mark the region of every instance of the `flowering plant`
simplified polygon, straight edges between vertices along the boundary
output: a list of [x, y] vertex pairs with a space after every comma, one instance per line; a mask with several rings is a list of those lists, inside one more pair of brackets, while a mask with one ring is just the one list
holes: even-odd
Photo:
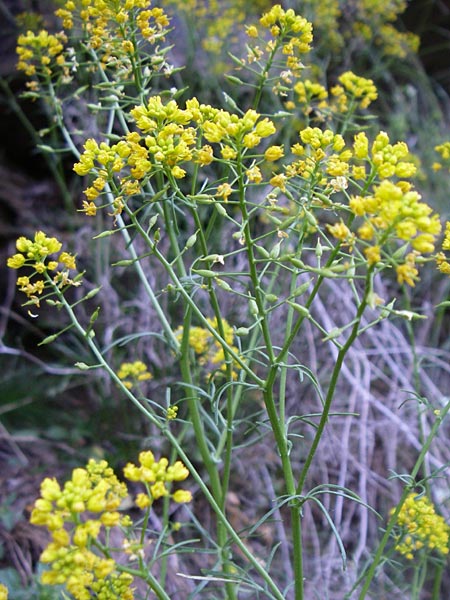
[[[226, 93], [224, 105], [209, 104], [168, 84], [177, 72], [166, 45], [171, 21], [162, 9], [139, 0], [122, 3], [69, 1], [57, 13], [64, 27], [58, 35], [28, 32], [18, 38], [19, 67], [30, 77], [29, 95], [46, 99], [74, 161], [73, 171], [86, 182], [80, 213], [103, 224], [94, 239], [101, 245], [121, 237], [127, 254], [112, 265], [116, 273], [132, 273], [154, 321], [151, 335], [175, 375], [165, 394], [166, 403], [148, 398], [146, 385], [158, 383], [144, 360], [122, 361], [100, 342], [97, 308], [86, 323], [77, 310], [95, 296], [102, 299], [101, 285], [82, 292], [88, 273], [77, 273], [77, 257], [63, 250], [60, 241], [39, 231], [33, 239], [20, 238], [7, 266], [28, 273], [18, 277], [17, 285], [37, 311], [44, 301], [66, 311], [70, 325], [90, 349], [93, 363], [76, 363], [85, 374], [102, 369], [168, 444], [176, 461], [172, 465], [148, 452], [140, 454], [140, 466], [127, 465], [123, 473], [128, 480], [145, 484], [135, 503], [147, 513], [138, 543], [132, 535], [132, 521], [119, 510], [128, 490], [105, 463], [90, 462], [86, 469], [76, 469], [64, 488], [47, 478], [30, 520], [51, 530], [52, 540], [40, 560], [52, 566], [42, 577], [47, 584], [64, 584], [73, 598], [133, 598], [132, 577], [140, 577], [158, 598], [170, 598], [164, 587], [166, 568], [159, 579], [145, 565], [145, 528], [154, 499], [169, 498], [182, 503], [191, 501], [191, 491], [170, 489], [168, 482], [185, 480], [189, 471], [214, 523], [207, 530], [192, 513], [211, 558], [200, 575], [191, 575], [190, 598], [220, 587], [222, 596], [234, 600], [248, 589], [259, 597], [303, 599], [311, 593], [305, 570], [307, 537], [301, 522], [312, 505], [327, 523], [345, 563], [344, 543], [323, 498], [335, 495], [359, 506], [367, 519], [368, 503], [339, 479], [314, 484], [313, 468], [331, 416], [354, 417], [349, 409], [334, 409], [350, 350], [393, 315], [411, 320], [422, 316], [411, 310], [394, 310], [395, 298], [383, 299], [377, 290], [416, 286], [423, 266], [434, 265], [448, 273], [445, 255], [437, 250], [442, 221], [413, 186], [417, 163], [405, 142], [391, 140], [387, 132], [365, 127], [367, 112], [378, 93], [373, 81], [346, 70], [330, 89], [304, 76], [304, 61], [313, 41], [311, 22], [277, 3], [246, 29], [246, 55], [233, 57], [234, 70], [227, 79], [247, 91], [238, 102]], [[272, 506], [245, 528], [233, 522], [231, 504], [237, 449], [257, 445], [262, 438], [270, 440], [279, 474], [269, 479]], [[394, 528], [405, 525], [403, 507], [410, 507], [427, 452], [450, 406], [449, 402], [440, 409], [416, 463], [373, 559], [349, 584], [365, 599]], [[72, 94], [82, 97], [86, 87], [76, 85], [90, 77], [97, 101], [85, 101], [95, 125], [85, 140], [66, 123], [64, 109]], [[252, 551], [251, 538], [262, 534], [274, 515], [280, 520], [279, 540], [263, 559]], [[139, 563], [137, 570], [121, 563], [109, 549], [110, 531], [116, 527], [123, 533], [123, 551]], [[323, 374], [303, 346], [309, 338], [333, 356], [332, 368]], [[333, 327], [324, 308], [332, 285], [348, 308]], [[298, 382], [319, 407], [312, 412], [303, 407]], [[448, 534], [435, 545], [441, 561], [448, 551]], [[126, 336], [127, 353], [135, 358], [135, 336]], [[408, 542], [396, 538], [400, 554]], [[442, 250], [449, 250], [448, 225]], [[281, 560], [286, 578], [276, 573]], [[272, 99], [277, 111], [265, 113]]]

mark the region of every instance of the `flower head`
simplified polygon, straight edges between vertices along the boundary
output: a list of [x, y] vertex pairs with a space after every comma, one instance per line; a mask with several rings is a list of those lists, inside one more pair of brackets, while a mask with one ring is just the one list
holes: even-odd
[[396, 550], [403, 555], [409, 560], [413, 560], [416, 554], [422, 551], [435, 551], [442, 555], [447, 555], [449, 551], [450, 526], [445, 521], [443, 517], [437, 514], [431, 501], [425, 496], [418, 497], [415, 493], [411, 493], [407, 498], [404, 503], [399, 514], [398, 522], [401, 532], [397, 537]]

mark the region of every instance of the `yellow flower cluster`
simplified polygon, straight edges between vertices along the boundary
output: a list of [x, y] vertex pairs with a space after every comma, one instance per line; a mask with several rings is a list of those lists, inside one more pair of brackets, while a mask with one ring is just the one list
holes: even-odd
[[255, 14], [267, 9], [270, 5], [270, 0], [252, 0], [252, 2], [242, 2], [242, 0], [166, 0], [165, 5], [175, 15], [181, 12], [185, 14], [190, 27], [194, 27], [203, 49], [207, 52], [215, 55], [212, 67], [216, 73], [223, 73], [224, 66], [217, 56], [223, 50], [232, 51], [233, 45], [239, 43], [238, 29], [242, 24], [256, 21]]
[[445, 232], [444, 239], [442, 243], [442, 252], [437, 253], [436, 257], [437, 267], [438, 265], [438, 270], [445, 274], [450, 275], [450, 262], [446, 259], [445, 251], [450, 251], [450, 221], [447, 221], [445, 227]]
[[[373, 187], [372, 193], [365, 195], [351, 195], [349, 203], [349, 208], [355, 216], [363, 219], [363, 223], [357, 228], [357, 236], [365, 245], [364, 252], [370, 265], [381, 261], [381, 249], [395, 239], [410, 246], [412, 251], [407, 252], [403, 263], [395, 262], [398, 281], [413, 286], [418, 274], [415, 261], [419, 255], [433, 252], [436, 239], [440, 232], [441, 226], [438, 215], [432, 213], [432, 208], [422, 201], [419, 193], [412, 189], [411, 184], [405, 181], [392, 182], [389, 177], [406, 178], [413, 176], [416, 171], [415, 165], [408, 160], [409, 151], [407, 145], [402, 142], [391, 144], [388, 136], [384, 131], [378, 134], [370, 147], [368, 138], [363, 131], [355, 135], [353, 147], [354, 162], [351, 173], [354, 179], [363, 181], [376, 176], [382, 181]], [[330, 232], [339, 239], [334, 230]]]
[[[127, 484], [119, 481], [112, 469], [105, 460], [96, 461], [91, 458], [85, 468], [74, 469], [70, 480], [66, 481], [62, 489], [56, 479], [45, 478], [41, 485], [41, 496], [35, 503], [30, 519], [31, 524], [47, 527], [53, 539], [44, 550], [40, 558], [41, 562], [51, 566], [41, 576], [42, 583], [50, 585], [64, 585], [69, 593], [77, 600], [90, 600], [93, 596], [107, 600], [133, 600], [133, 576], [121, 568], [103, 544], [111, 529], [117, 527], [126, 532], [126, 536], [132, 536], [130, 516], [122, 515], [118, 510], [124, 498], [128, 496]], [[142, 481], [146, 487], [146, 494], [139, 494], [136, 503], [139, 508], [149, 508], [154, 500], [170, 493], [165, 485], [175, 481], [183, 481], [190, 473], [179, 460], [170, 466], [167, 459], [163, 458], [156, 462], [150, 450], [139, 454], [140, 468], [128, 463], [124, 469], [124, 476], [131, 481]], [[190, 491], [178, 490], [170, 495], [175, 502], [189, 502], [191, 497]], [[142, 547], [126, 537], [123, 549]]]
[[325, 45], [333, 51], [340, 50], [344, 42], [342, 34], [339, 30], [339, 19], [342, 13], [340, 6], [340, 0], [322, 0], [318, 3], [317, 0], [303, 0], [303, 6], [304, 14], [313, 22], [314, 31], [319, 33], [315, 36], [316, 42], [319, 46]]
[[441, 159], [439, 162], [433, 162], [433, 170], [438, 171], [444, 167], [450, 172], [450, 141], [447, 141], [439, 145], [435, 146], [434, 150], [440, 155]]
[[41, 485], [41, 496], [35, 503], [30, 519], [31, 524], [47, 527], [52, 536], [52, 540], [44, 550], [40, 558], [41, 562], [50, 565], [50, 569], [43, 572], [41, 579], [42, 583], [52, 585], [64, 585], [76, 600], [87, 600], [91, 598], [90, 589], [98, 590], [98, 597], [102, 597], [101, 593], [109, 593], [105, 598], [132, 600], [133, 594], [131, 586], [133, 579], [131, 575], [118, 572], [116, 564], [114, 560], [93, 551], [94, 542], [99, 540], [102, 529], [120, 526], [128, 527], [131, 522], [128, 516], [121, 516], [117, 509], [128, 493], [126, 485], [118, 480], [106, 461], [96, 461], [91, 459], [85, 468], [74, 468], [71, 479], [61, 488], [56, 479], [45, 478]]
[[352, 46], [357, 48], [363, 45], [374, 44], [383, 55], [403, 58], [409, 53], [418, 51], [419, 39], [415, 34], [401, 32], [396, 29], [395, 24], [400, 14], [404, 12], [407, 4], [405, 0], [353, 0], [350, 10], [348, 0], [303, 0], [302, 4], [305, 15], [312, 21], [316, 35], [317, 46], [324, 52], [334, 52], [341, 51], [346, 42], [351, 39]]
[[181, 110], [174, 99], [164, 105], [159, 95], [150, 98], [146, 106], [142, 105], [132, 109], [131, 114], [142, 133], [146, 134], [145, 143], [147, 149], [155, 164], [169, 167], [172, 176], [176, 178], [183, 178], [187, 172], [178, 165], [193, 159], [193, 149], [196, 143], [196, 130], [192, 127], [185, 127], [192, 120], [192, 113], [188, 110]]
[[432, 208], [422, 201], [419, 193], [411, 188], [411, 184], [402, 180], [396, 184], [388, 180], [383, 180], [380, 185], [375, 186], [372, 194], [364, 197], [358, 196], [352, 196], [350, 200], [350, 208], [355, 215], [363, 217], [364, 221], [358, 229], [358, 237], [362, 240], [372, 242], [378, 249], [392, 240], [397, 239], [412, 246], [413, 252], [407, 254], [404, 264], [397, 264], [396, 268], [399, 284], [404, 282], [413, 287], [418, 272], [415, 266], [415, 257], [424, 254], [433, 252], [436, 238], [442, 228], [437, 214], [432, 215]]
[[377, 99], [378, 95], [377, 89], [371, 79], [367, 79], [356, 75], [351, 71], [347, 71], [338, 77], [339, 85], [334, 86], [331, 90], [331, 93], [334, 98], [338, 113], [344, 114], [349, 111], [350, 107], [355, 104], [362, 109], [367, 108], [373, 101]]
[[189, 474], [188, 470], [181, 461], [177, 461], [170, 465], [168, 459], [164, 457], [157, 461], [151, 451], [144, 451], [139, 454], [139, 466], [129, 462], [124, 468], [124, 474], [127, 479], [134, 482], [140, 482], [144, 484], [146, 489], [146, 493], [139, 493], [135, 500], [136, 504], [143, 509], [149, 507], [156, 500], [164, 496], [170, 495], [173, 500], [178, 503], [186, 503], [192, 501], [192, 495], [188, 490], [178, 489], [174, 492], [170, 492], [169, 488], [173, 482], [185, 481]]
[[394, 56], [398, 58], [404, 58], [408, 53], [417, 52], [420, 40], [418, 36], [410, 33], [404, 33], [397, 30], [393, 24], [405, 10], [407, 5], [407, 0], [358, 0], [356, 7], [355, 20], [352, 28], [354, 33], [361, 36], [365, 40], [373, 42], [382, 49], [385, 54], [389, 56]]
[[[283, 57], [283, 65], [289, 75], [298, 77], [303, 69], [303, 65], [300, 56], [310, 51], [313, 38], [312, 31], [312, 24], [303, 17], [296, 14], [293, 9], [284, 10], [280, 4], [276, 4], [268, 11], [263, 14], [259, 21], [259, 25], [264, 29], [261, 33], [257, 26], [251, 25], [246, 28], [247, 35], [251, 38], [264, 37], [264, 30], [270, 33], [271, 39], [266, 43], [265, 50], [269, 55], [280, 50]], [[251, 52], [254, 56], [264, 52], [259, 47], [251, 48]]]
[[92, 139], [87, 140], [79, 160], [74, 166], [74, 171], [81, 176], [90, 174], [95, 177], [93, 183], [85, 190], [86, 200], [83, 205], [84, 212], [90, 216], [95, 215], [97, 210], [95, 199], [100, 196], [107, 183], [119, 176], [119, 184], [113, 183], [116, 194], [113, 214], [118, 214], [123, 208], [126, 197], [140, 193], [143, 182], [157, 172], [163, 170], [169, 177], [183, 178], [187, 173], [181, 165], [190, 161], [204, 167], [214, 160], [214, 152], [211, 145], [198, 143], [203, 139], [212, 144], [219, 144], [221, 157], [227, 160], [235, 159], [239, 151], [244, 152], [257, 146], [263, 139], [275, 133], [275, 125], [267, 118], [261, 119], [257, 112], [249, 109], [242, 117], [208, 105], [200, 104], [196, 98], [188, 99], [185, 109], [180, 108], [174, 99], [164, 104], [160, 96], [154, 96], [144, 105], [140, 105], [131, 110], [131, 115], [142, 135], [136, 131], [128, 134], [114, 145]]
[[7, 266], [13, 269], [19, 269], [26, 266], [32, 271], [31, 275], [18, 277], [17, 284], [21, 292], [25, 293], [31, 302], [39, 306], [39, 298], [46, 289], [56, 285], [60, 288], [70, 285], [75, 286], [80, 285], [80, 280], [75, 281], [69, 277], [69, 271], [76, 269], [75, 257], [64, 251], [55, 258], [51, 259], [51, 255], [58, 254], [61, 249], [62, 245], [56, 238], [47, 237], [41, 230], [35, 233], [34, 240], [28, 239], [22, 236], [16, 242], [17, 253], [7, 259]]
[[306, 79], [296, 83], [293, 88], [303, 112], [305, 115], [309, 115], [314, 109], [322, 109], [327, 108], [328, 93], [324, 86], [308, 79]]
[[63, 75], [69, 75], [66, 66], [65, 68], [64, 46], [67, 42], [67, 38], [64, 33], [50, 34], [45, 30], [42, 30], [36, 34], [31, 31], [27, 31], [27, 33], [19, 35], [17, 42], [17, 48], [16, 50], [18, 57], [17, 69], [25, 73], [29, 77], [36, 75], [43, 76], [44, 79], [62, 71]]
[[8, 600], [8, 590], [6, 586], [0, 583], [0, 600]]
[[402, 534], [397, 539], [396, 550], [403, 555], [409, 560], [413, 560], [416, 553], [422, 550], [427, 551], [434, 550], [443, 555], [447, 555], [449, 551], [450, 526], [445, 521], [443, 517], [437, 514], [431, 501], [426, 496], [418, 497], [412, 492], [407, 498], [401, 509], [398, 520], [398, 524], [402, 530]]
[[[224, 348], [206, 328], [198, 327], [191, 327], [189, 330], [189, 345], [198, 356], [199, 365], [208, 369], [212, 377], [218, 369], [221, 372], [226, 371], [225, 354]], [[233, 345], [234, 337], [234, 332], [232, 326], [224, 319], [221, 320], [225, 342], [236, 354], [239, 350]], [[218, 322], [216, 318], [211, 319], [207, 318], [209, 325], [217, 331], [219, 331]], [[179, 327], [175, 332], [176, 337], [181, 341], [183, 334], [183, 327]], [[233, 377], [237, 373], [233, 370]]]
[[125, 362], [121, 364], [117, 374], [127, 388], [130, 389], [137, 383], [143, 381], [150, 380], [152, 377], [151, 373], [149, 373], [147, 367], [143, 362], [138, 360], [133, 362]]
[[162, 8], [157, 7], [149, 8], [151, 3], [146, 0], [126, 0], [122, 2], [113, 2], [106, 0], [93, 0], [89, 3], [84, 0], [66, 0], [64, 7], [55, 11], [56, 15], [62, 19], [63, 27], [68, 31], [73, 30], [76, 26], [80, 26], [87, 45], [98, 53], [102, 61], [106, 65], [122, 69], [127, 73], [132, 70], [132, 63], [130, 59], [136, 52], [138, 41], [137, 34], [148, 42], [154, 44], [165, 39], [170, 21]]
[[241, 117], [223, 110], [214, 109], [210, 119], [203, 121], [201, 126], [205, 139], [212, 143], [220, 143], [222, 155], [225, 155], [227, 160], [231, 159], [236, 155], [238, 148], [251, 149], [259, 145], [262, 139], [270, 136], [274, 134], [276, 130], [275, 125], [267, 118], [260, 120], [260, 115], [255, 111], [250, 109]]
[[122, 170], [127, 170], [120, 179], [112, 206], [114, 215], [120, 214], [124, 205], [124, 198], [141, 193], [140, 181], [151, 175], [153, 167], [148, 150], [143, 144], [143, 139], [136, 131], [128, 134], [116, 144], [110, 146], [105, 142], [98, 142], [91, 138], [86, 141], [79, 162], [74, 165], [73, 169], [80, 177], [92, 173], [95, 177], [93, 183], [84, 192], [87, 199], [83, 203], [83, 211], [89, 216], [96, 216], [97, 206], [94, 201], [101, 195], [107, 183], [113, 181], [115, 176], [120, 175]]
[[[382, 261], [393, 266], [396, 270], [398, 282], [413, 286], [418, 274], [417, 264], [421, 255], [432, 253], [441, 228], [438, 214], [432, 214], [432, 208], [421, 201], [421, 197], [404, 178], [412, 177], [417, 169], [410, 159], [407, 145], [402, 142], [391, 144], [388, 135], [381, 131], [370, 145], [365, 132], [356, 133], [352, 148], [347, 148], [343, 137], [327, 129], [323, 130], [317, 127], [307, 127], [299, 132], [300, 142], [291, 147], [292, 155], [300, 157], [284, 167], [284, 173], [274, 174], [270, 181], [271, 185], [285, 191], [290, 184], [295, 189], [295, 178], [299, 177], [310, 182], [320, 193], [321, 197], [347, 189], [350, 180], [370, 182], [362, 195], [349, 195], [349, 209], [357, 219], [353, 231], [342, 221], [326, 226], [330, 234], [352, 250], [356, 244], [360, 245], [369, 265], [374, 265]], [[441, 257], [440, 268], [444, 271], [448, 268], [445, 259]], [[398, 249], [398, 243], [402, 244], [402, 252], [396, 252], [394, 260], [393, 252]], [[357, 185], [362, 192], [364, 187]]]
[[414, 163], [409, 160], [409, 150], [407, 144], [403, 142], [398, 142], [395, 144], [391, 144], [387, 133], [382, 131], [378, 133], [369, 150], [369, 142], [365, 133], [361, 132], [355, 135], [353, 146], [355, 158], [362, 162], [354, 166], [352, 174], [354, 178], [364, 180], [367, 176], [366, 170], [362, 163], [366, 162], [371, 169], [375, 169], [378, 177], [382, 179], [394, 176], [401, 178], [409, 178], [415, 175], [416, 171], [416, 167]]
[[317, 127], [307, 127], [299, 132], [299, 136], [302, 143], [295, 143], [291, 148], [292, 154], [300, 158], [286, 166], [285, 175], [276, 175], [269, 181], [273, 186], [283, 189], [288, 179], [296, 177], [300, 177], [311, 181], [313, 185], [317, 183], [326, 186], [328, 177], [345, 177], [349, 170], [349, 161], [352, 155], [351, 151], [345, 148], [345, 142], [342, 136], [328, 129], [322, 130]]

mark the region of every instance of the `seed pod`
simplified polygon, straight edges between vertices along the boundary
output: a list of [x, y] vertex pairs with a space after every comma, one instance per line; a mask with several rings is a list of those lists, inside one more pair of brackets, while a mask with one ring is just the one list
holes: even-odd
[[256, 316], [260, 313], [259, 312], [258, 306], [256, 302], [253, 298], [249, 298], [249, 311], [252, 315]]

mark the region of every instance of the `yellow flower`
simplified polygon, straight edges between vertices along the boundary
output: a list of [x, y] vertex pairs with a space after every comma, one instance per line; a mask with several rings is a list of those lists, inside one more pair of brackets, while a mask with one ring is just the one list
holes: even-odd
[[76, 269], [76, 265], [75, 258], [74, 256], [66, 252], [62, 252], [59, 257], [59, 261], [67, 268], [72, 270]]
[[332, 235], [339, 240], [344, 241], [351, 237], [351, 233], [348, 227], [341, 221], [333, 225], [327, 225], [327, 228]]
[[210, 164], [213, 160], [213, 151], [212, 147], [208, 145], [204, 145], [201, 149], [196, 152], [194, 160], [200, 164], [200, 166], [205, 166]]
[[431, 500], [424, 496], [419, 497], [412, 492], [406, 499], [400, 511], [398, 518], [398, 525], [402, 533], [397, 538], [396, 550], [410, 560], [414, 559], [415, 555], [424, 548], [437, 551], [441, 555], [445, 555], [449, 554], [449, 547], [450, 527], [445, 521], [443, 517], [437, 514]]
[[177, 179], [180, 179], [185, 177], [186, 175], [186, 171], [177, 165], [173, 167], [172, 166], [171, 172], [173, 176]]
[[152, 379], [152, 375], [148, 371], [147, 366], [143, 362], [138, 360], [132, 363], [126, 362], [122, 363], [117, 373], [118, 377], [123, 381], [125, 386], [130, 390], [133, 386], [133, 385], [139, 382], [148, 380]]
[[168, 420], [173, 420], [177, 418], [178, 411], [178, 407], [176, 406], [169, 406], [167, 410], [166, 416]]
[[179, 489], [181, 490], [178, 490], [172, 494], [172, 499], [177, 503], [187, 503], [192, 501], [192, 495], [190, 491]]
[[344, 73], [339, 77], [339, 81], [348, 94], [357, 100], [360, 107], [364, 109], [368, 107], [378, 96], [377, 90], [372, 80], [357, 76], [353, 72], [349, 71]]
[[167, 468], [166, 481], [183, 481], [190, 475], [188, 470], [181, 461], [176, 461], [175, 463]]
[[396, 267], [397, 276], [397, 280], [399, 284], [407, 283], [409, 286], [414, 287], [415, 285], [415, 281], [418, 275], [418, 271], [414, 264], [415, 263], [406, 262]]
[[445, 250], [450, 250], [450, 221], [447, 221], [445, 227], [445, 235], [444, 239], [442, 243], [442, 249]]
[[256, 26], [252, 25], [248, 26], [245, 26], [245, 30], [247, 35], [250, 37], [254, 38], [258, 37], [258, 31]]
[[435, 235], [428, 233], [424, 233], [415, 237], [411, 242], [412, 247], [416, 250], [421, 253], [429, 253], [434, 251], [434, 245]]
[[436, 254], [436, 261], [438, 269], [438, 270], [444, 274], [450, 275], [450, 263], [447, 261], [444, 253], [441, 252]]
[[370, 246], [364, 249], [364, 253], [367, 259], [369, 265], [372, 265], [378, 263], [381, 259], [379, 246]]
[[366, 135], [364, 132], [360, 132], [354, 136], [354, 142], [353, 146], [355, 157], [359, 159], [364, 159], [368, 157], [368, 140]]
[[232, 194], [233, 191], [229, 183], [223, 183], [225, 184], [221, 184], [217, 187], [216, 196], [223, 199], [226, 203], [228, 201], [228, 197]]
[[164, 496], [168, 495], [168, 491], [163, 481], [158, 481], [151, 486], [150, 485], [150, 489], [153, 499], [157, 500], [158, 499]]
[[100, 520], [102, 524], [106, 527], [114, 527], [120, 524], [120, 513], [116, 511], [112, 511], [110, 512], [105, 512], [101, 515]]
[[269, 183], [274, 187], [277, 187], [281, 189], [281, 191], [286, 191], [286, 183], [287, 179], [285, 175], [283, 174], [277, 174], [279, 175], [275, 175], [270, 179]]
[[7, 259], [7, 266], [10, 268], [14, 269], [18, 269], [23, 266], [26, 260], [24, 255], [22, 254], [16, 254]]
[[262, 181], [262, 175], [260, 170], [259, 167], [255, 166], [246, 171], [246, 175], [250, 182], [259, 183]]
[[148, 494], [143, 493], [139, 493], [136, 497], [135, 499], [135, 503], [140, 509], [144, 509], [148, 507], [152, 504], [152, 501]]
[[284, 150], [282, 146], [271, 146], [265, 150], [264, 156], [265, 160], [272, 162], [277, 160], [284, 156]]
[[229, 146], [223, 146], [221, 149], [221, 153], [222, 157], [226, 160], [231, 160], [235, 159], [237, 155], [237, 151], [233, 148]]

